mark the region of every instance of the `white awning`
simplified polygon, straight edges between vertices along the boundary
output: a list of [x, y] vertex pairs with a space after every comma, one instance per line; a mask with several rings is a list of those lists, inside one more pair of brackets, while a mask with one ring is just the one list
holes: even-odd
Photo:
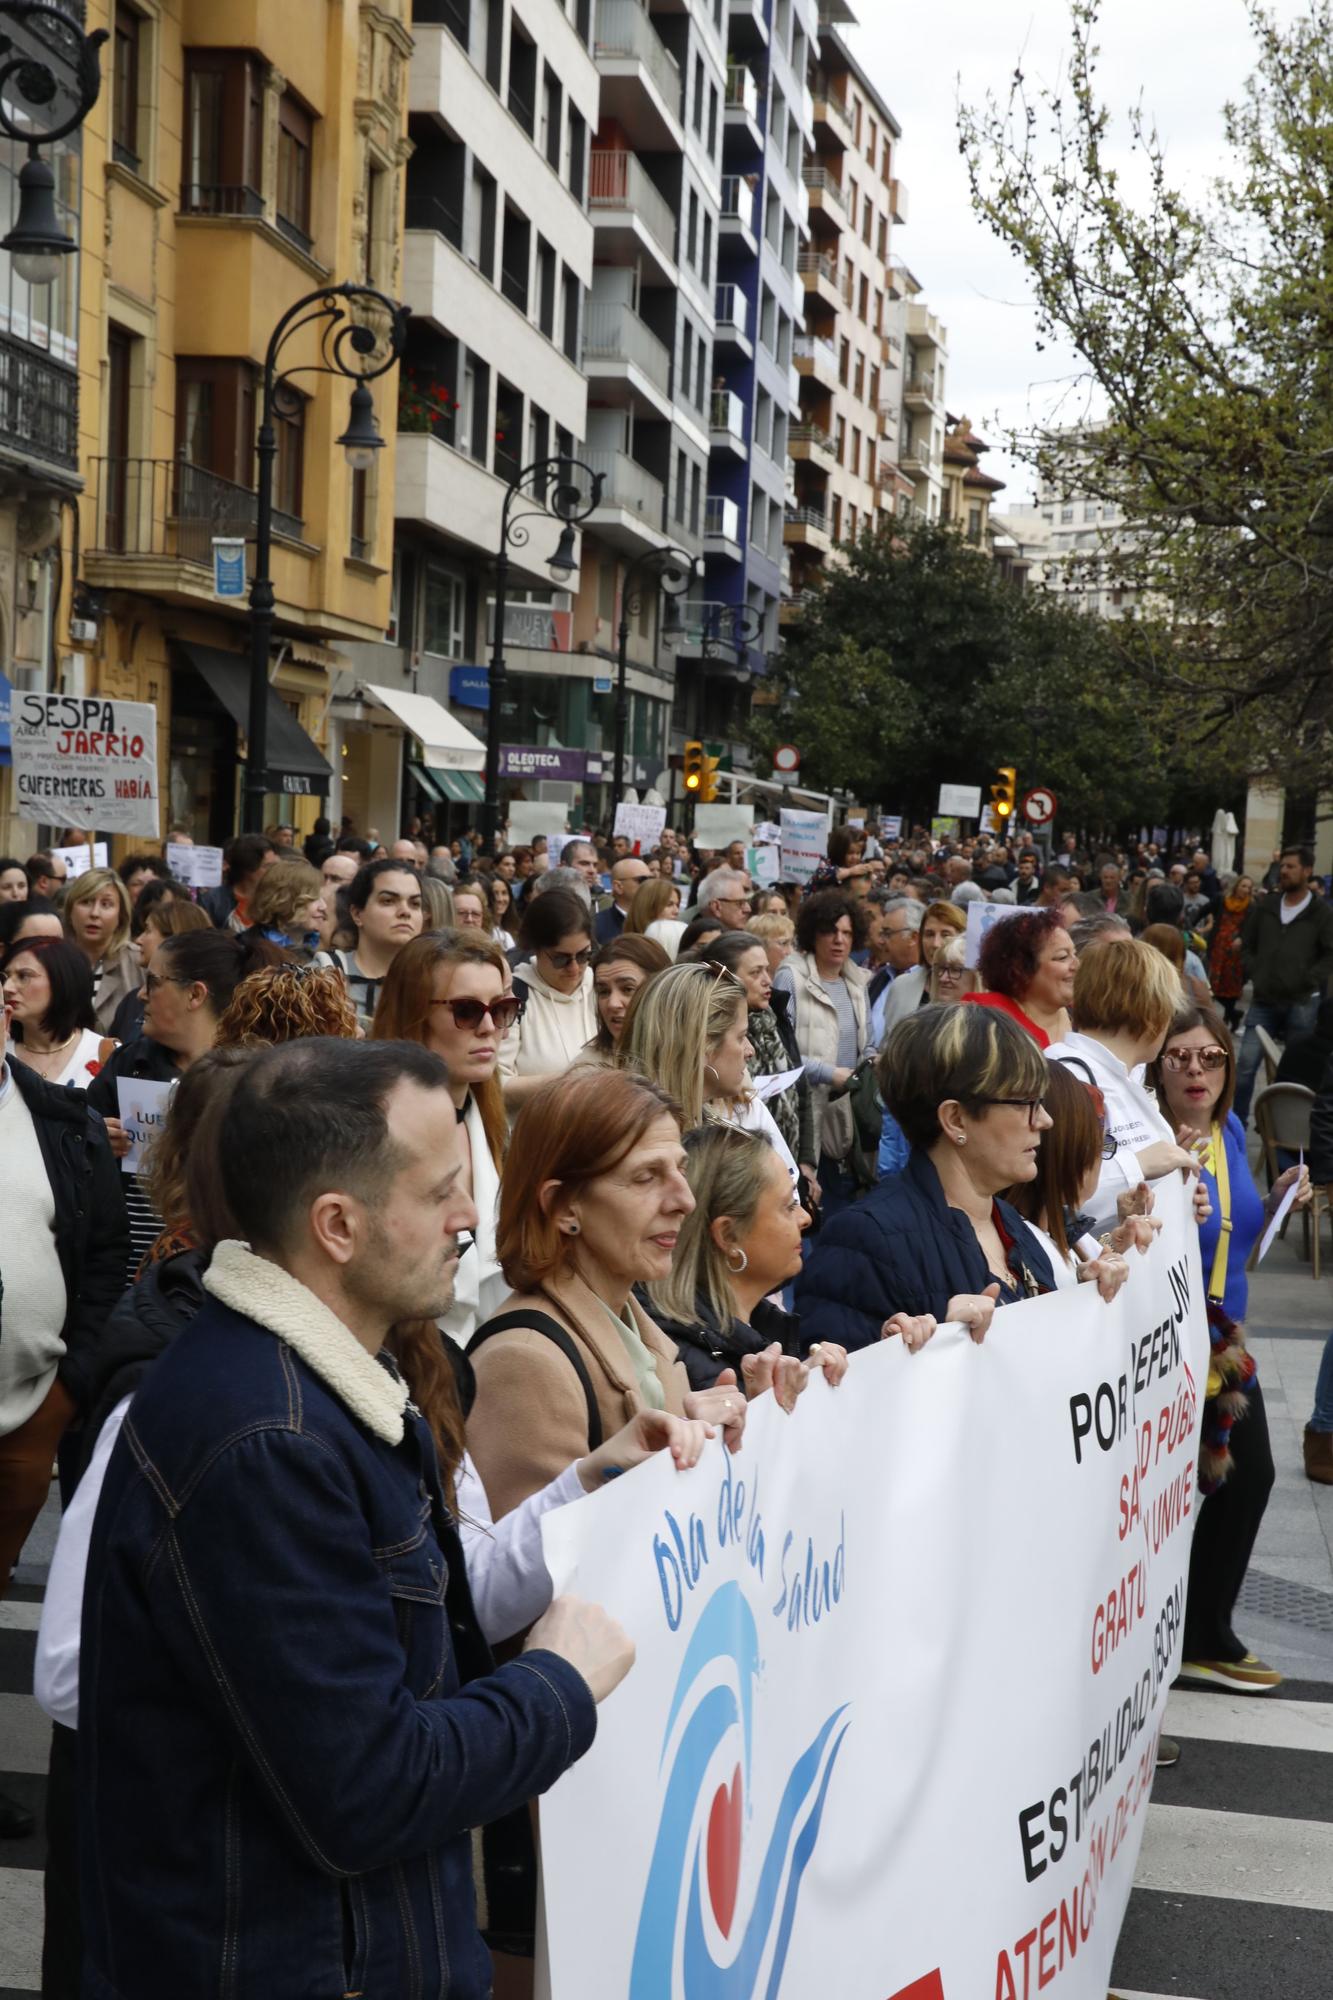
[[486, 746], [432, 697], [365, 683], [365, 694], [394, 715], [408, 733], [421, 741], [424, 762], [429, 768], [481, 772], [485, 770]]

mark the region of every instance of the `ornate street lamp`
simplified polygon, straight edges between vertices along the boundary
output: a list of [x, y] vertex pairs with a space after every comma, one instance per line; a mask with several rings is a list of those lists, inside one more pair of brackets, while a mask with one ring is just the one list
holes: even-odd
[[[110, 38], [103, 28], [86, 35], [68, 13], [50, 0], [2, 0], [0, 19], [26, 24], [42, 23], [44, 36], [65, 59], [61, 65], [32, 48], [17, 48], [11, 36], [0, 34], [0, 132], [28, 147], [29, 156], [18, 176], [19, 208], [15, 223], [0, 244], [11, 256], [17, 275], [33, 286], [51, 283], [77, 246], [60, 223], [55, 204], [55, 175], [38, 149], [69, 135], [84, 122], [100, 93], [100, 46]], [[58, 105], [63, 94], [71, 103], [63, 117]], [[15, 103], [28, 109], [16, 113]]]
[[[546, 566], [554, 582], [565, 585], [575, 568], [575, 526], [590, 516], [599, 505], [604, 477], [579, 460], [553, 456], [530, 464], [507, 486], [502, 512], [500, 542], [495, 564], [495, 611], [489, 682], [484, 806], [482, 813], [482, 841], [488, 853], [496, 854], [500, 814], [500, 760], [508, 671], [505, 656], [505, 625], [510, 567], [509, 549], [525, 547], [530, 539], [529, 522], [556, 516], [562, 523], [558, 544]], [[532, 502], [524, 511], [513, 511], [520, 499]]]
[[[353, 470], [365, 469], [385, 443], [374, 418], [373, 400], [368, 384], [386, 373], [402, 356], [411, 311], [366, 284], [345, 283], [326, 287], [300, 298], [279, 320], [268, 343], [263, 370], [261, 418], [257, 441], [258, 475], [255, 570], [250, 592], [251, 632], [248, 743], [242, 826], [248, 831], [262, 831], [267, 784], [269, 662], [274, 614], [274, 594], [271, 576], [273, 487], [278, 448], [276, 419], [296, 414], [302, 403], [293, 378], [305, 374], [340, 376], [353, 382], [347, 428], [339, 440]], [[297, 334], [319, 326], [318, 361], [281, 366], [282, 350]], [[353, 308], [366, 316], [352, 319]]]

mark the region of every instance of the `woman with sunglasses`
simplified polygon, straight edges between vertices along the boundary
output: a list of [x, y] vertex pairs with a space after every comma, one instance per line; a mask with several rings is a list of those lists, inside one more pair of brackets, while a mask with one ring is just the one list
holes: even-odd
[[464, 1180], [479, 1216], [472, 1243], [459, 1261], [452, 1306], [438, 1324], [464, 1347], [480, 1321], [494, 1312], [507, 1289], [496, 1255], [496, 1224], [507, 1127], [498, 1071], [501, 1046], [518, 1022], [522, 1003], [508, 988], [509, 973], [504, 954], [494, 940], [472, 927], [415, 939], [401, 949], [385, 979], [370, 1039], [416, 1041], [440, 1056], [448, 1066], [450, 1092], [457, 1111]]
[[1195, 1515], [1180, 1680], [1246, 1694], [1267, 1693], [1280, 1685], [1282, 1676], [1253, 1655], [1232, 1629], [1234, 1609], [1275, 1477], [1262, 1389], [1242, 1332], [1248, 1307], [1247, 1260], [1269, 1219], [1293, 1184], [1301, 1207], [1312, 1198], [1307, 1169], [1289, 1167], [1264, 1201], [1248, 1165], [1244, 1126], [1232, 1109], [1236, 1076], [1235, 1050], [1225, 1025], [1213, 1009], [1194, 1006], [1176, 1013], [1149, 1079], [1182, 1137], [1190, 1134], [1212, 1209], [1199, 1228], [1211, 1346], [1199, 1479], [1203, 1502]]
[[804, 1340], [834, 1341], [854, 1351], [899, 1330], [890, 1323], [898, 1313], [965, 1324], [976, 1341], [984, 1337], [995, 1308], [1052, 1290], [1056, 1281], [1045, 1249], [1003, 1194], [1036, 1177], [1040, 1140], [1052, 1122], [1044, 1107], [1046, 1064], [1034, 1041], [1004, 1014], [988, 1009], [929, 1006], [899, 1025], [878, 1062], [882, 1097], [909, 1141], [907, 1165], [825, 1223], [795, 1290]]
[[524, 1004], [516, 1033], [507, 1038], [500, 1052], [500, 1070], [506, 1106], [512, 1115], [548, 1076], [568, 1070], [598, 1029], [591, 961], [595, 954], [589, 903], [575, 890], [556, 886], [524, 902], [519, 942], [528, 955], [515, 974], [514, 991]]

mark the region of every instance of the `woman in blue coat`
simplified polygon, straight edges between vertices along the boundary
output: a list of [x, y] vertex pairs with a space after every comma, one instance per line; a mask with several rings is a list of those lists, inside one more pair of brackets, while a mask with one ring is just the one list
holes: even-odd
[[795, 1291], [804, 1342], [835, 1341], [851, 1350], [879, 1341], [884, 1322], [897, 1312], [963, 1322], [977, 1336], [984, 1332], [996, 1307], [1053, 1289], [1054, 1278], [1045, 1250], [999, 1191], [1034, 1178], [1041, 1133], [1052, 1123], [1042, 1103], [1047, 1087], [1046, 1061], [1034, 1042], [1007, 1016], [985, 1009], [931, 1005], [900, 1023], [880, 1060], [878, 1074], [883, 1099], [905, 1134], [910, 1149], [905, 1167], [824, 1225]]
[[1232, 1628], [1232, 1616], [1275, 1476], [1262, 1390], [1243, 1333], [1248, 1304], [1247, 1261], [1265, 1226], [1290, 1186], [1298, 1184], [1297, 1205], [1310, 1201], [1309, 1175], [1303, 1167], [1288, 1168], [1264, 1200], [1248, 1165], [1244, 1127], [1232, 1108], [1236, 1076], [1235, 1048], [1224, 1022], [1210, 1007], [1190, 1007], [1177, 1014], [1149, 1079], [1174, 1130], [1192, 1133], [1212, 1211], [1200, 1226], [1200, 1250], [1208, 1305], [1211, 1351], [1199, 1474], [1203, 1502], [1197, 1511], [1191, 1557], [1180, 1680], [1188, 1684], [1223, 1687], [1235, 1693], [1263, 1694], [1280, 1685], [1281, 1675], [1251, 1654]]

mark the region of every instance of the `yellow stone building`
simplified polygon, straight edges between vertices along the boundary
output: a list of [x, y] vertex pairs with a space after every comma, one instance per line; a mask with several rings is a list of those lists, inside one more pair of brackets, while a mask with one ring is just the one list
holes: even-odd
[[[158, 708], [163, 831], [179, 823], [199, 842], [218, 843], [238, 826], [247, 709], [248, 621], [245, 603], [214, 595], [213, 538], [248, 536], [247, 575], [253, 571], [255, 442], [264, 351], [281, 314], [306, 292], [352, 278], [399, 296], [409, 68], [409, 0], [89, 0], [86, 27], [108, 29], [103, 94], [83, 129], [78, 325], [79, 465], [85, 488], [67, 518], [64, 586], [56, 615], [55, 678], [62, 687], [150, 701]], [[276, 607], [268, 761], [274, 785], [265, 815], [309, 828], [331, 786], [324, 748], [342, 645], [381, 639], [391, 621], [396, 374], [374, 385], [383, 448], [370, 472], [352, 473], [337, 440], [347, 423], [349, 382], [311, 372], [297, 377], [300, 403], [279, 422], [273, 561]], [[283, 358], [313, 363], [318, 347], [313, 331]]]

